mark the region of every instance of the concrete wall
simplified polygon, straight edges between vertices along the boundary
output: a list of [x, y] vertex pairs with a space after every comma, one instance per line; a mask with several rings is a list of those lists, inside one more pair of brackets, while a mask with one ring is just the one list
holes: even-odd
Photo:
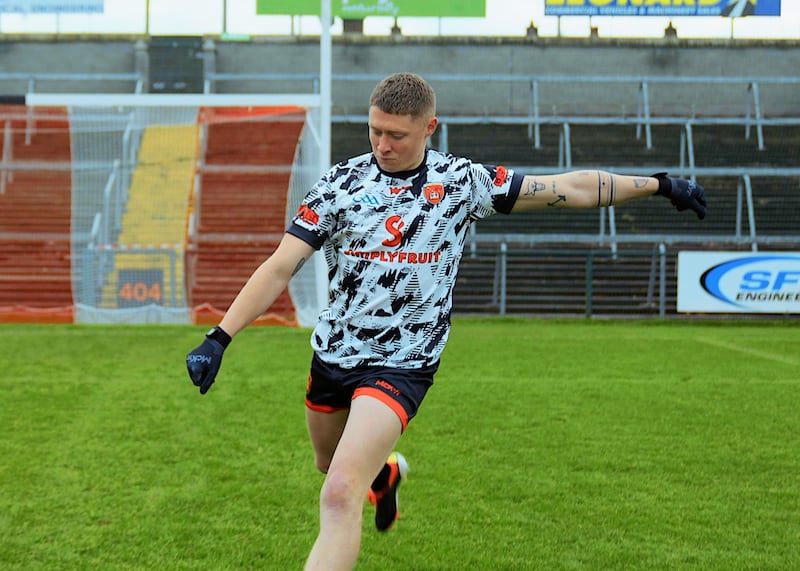
[[[369, 74], [366, 80], [337, 80], [334, 84], [334, 113], [365, 114], [367, 100], [376, 78], [397, 71], [412, 71], [430, 78], [439, 95], [439, 114], [527, 114], [531, 98], [530, 77], [569, 75], [655, 77], [701, 76], [719, 78], [800, 77], [800, 42], [705, 42], [674, 39], [652, 40], [557, 39], [425, 38], [347, 36], [334, 38], [333, 74]], [[146, 44], [142, 39], [100, 37], [71, 39], [0, 36], [0, 94], [26, 92], [26, 81], [3, 79], [3, 72], [74, 73], [125, 73], [140, 70], [146, 75]], [[318, 74], [319, 50], [316, 38], [273, 37], [241, 42], [222, 42], [207, 38], [207, 67], [221, 74]], [[543, 81], [538, 85], [541, 114], [636, 114], [639, 83], [634, 80], [626, 82], [554, 83]], [[649, 84], [651, 105], [655, 114], [743, 115], [748, 95], [746, 82], [737, 83]], [[215, 82], [214, 89], [223, 93], [309, 92], [316, 88], [313, 78], [289, 79], [284, 77], [274, 80], [257, 79]], [[765, 82], [759, 84], [763, 112], [769, 116], [800, 116], [800, 84], [773, 85]], [[36, 81], [36, 91], [132, 92], [131, 82], [68, 82]], [[474, 75], [522, 75], [520, 80], [474, 79]], [[442, 75], [458, 75], [469, 81], [444, 81]]]
[[[27, 93], [29, 83], [27, 79], [16, 79], [3, 78], [3, 74], [107, 74], [133, 73], [136, 68], [136, 40], [130, 38], [106, 39], [102, 37], [73, 39], [45, 37], [16, 37], [0, 35], [0, 93], [8, 95]], [[136, 83], [130, 80], [120, 81], [85, 81], [35, 79], [34, 91], [47, 93], [66, 92], [133, 93]]]
[[[379, 38], [375, 39], [356, 38], [334, 43], [333, 74], [372, 74], [380, 76], [397, 71], [411, 71], [430, 77], [438, 95], [440, 114], [526, 114], [531, 98], [530, 80], [505, 81], [487, 80], [464, 82], [439, 80], [439, 75], [518, 75], [527, 77], [563, 75], [680, 77], [685, 76], [739, 77], [780, 76], [800, 77], [800, 45], [761, 44], [741, 45], [659, 41], [621, 42], [568, 40], [537, 42], [521, 40], [432, 40]], [[297, 40], [280, 42], [239, 44], [219, 43], [215, 45], [216, 69], [218, 73], [293, 72], [317, 72], [319, 64], [317, 44]], [[636, 113], [638, 81], [622, 83], [567, 84], [543, 82], [539, 85], [540, 110], [544, 113]], [[747, 84], [701, 84], [650, 85], [650, 98], [655, 112], [713, 114], [741, 113], [747, 100]], [[776, 86], [759, 85], [765, 113], [776, 115], [800, 115], [800, 84]], [[362, 81], [344, 80], [334, 82], [334, 112], [339, 113], [362, 113], [375, 79]], [[218, 92], [287, 91], [309, 88], [309, 82], [220, 82], [215, 86]]]

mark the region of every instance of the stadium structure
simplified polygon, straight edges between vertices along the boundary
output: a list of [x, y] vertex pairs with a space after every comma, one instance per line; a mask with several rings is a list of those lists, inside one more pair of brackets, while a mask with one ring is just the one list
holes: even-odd
[[[675, 213], [658, 197], [598, 211], [547, 211], [489, 218], [473, 226], [455, 289], [456, 314], [660, 317], [676, 315], [676, 262], [678, 251], [796, 251], [800, 246], [800, 73], [800, 46], [795, 42], [683, 40], [673, 36], [650, 40], [579, 38], [368, 37], [347, 33], [332, 40], [328, 93], [319, 37], [254, 37], [242, 42], [215, 37], [41, 37], [4, 35], [0, 40], [0, 284], [0, 321], [216, 323], [254, 268], [272, 252], [304, 193], [321, 172], [321, 165], [370, 150], [365, 126], [369, 91], [377, 80], [394, 71], [413, 71], [429, 79], [438, 93], [440, 126], [430, 145], [486, 163], [505, 165], [530, 174], [589, 168], [633, 174], [668, 173], [700, 180], [707, 189], [710, 211], [706, 221]], [[326, 291], [320, 264], [309, 264], [261, 322], [311, 324]]]

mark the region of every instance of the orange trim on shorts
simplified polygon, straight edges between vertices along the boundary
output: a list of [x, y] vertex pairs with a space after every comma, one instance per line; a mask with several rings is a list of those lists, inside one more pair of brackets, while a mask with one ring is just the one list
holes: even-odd
[[360, 387], [354, 392], [353, 399], [360, 396], [369, 396], [375, 398], [388, 406], [394, 411], [401, 421], [402, 430], [405, 430], [409, 421], [408, 414], [399, 402], [393, 399], [385, 392], [374, 387]]
[[308, 409], [318, 412], [327, 413], [332, 413], [337, 412], [343, 410], [348, 410], [350, 407], [333, 407], [325, 405], [317, 404], [313, 403], [306, 399], [305, 404]]

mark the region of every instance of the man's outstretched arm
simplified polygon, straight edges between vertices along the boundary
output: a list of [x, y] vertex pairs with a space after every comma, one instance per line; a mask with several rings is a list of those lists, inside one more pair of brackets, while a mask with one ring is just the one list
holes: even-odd
[[233, 336], [264, 312], [285, 288], [291, 278], [315, 250], [301, 239], [287, 233], [274, 253], [255, 270], [226, 313], [219, 325], [208, 332], [203, 342], [188, 354], [186, 360], [189, 377], [193, 384], [200, 388], [200, 393], [205, 394], [214, 383], [221, 364], [224, 352]]
[[305, 242], [291, 234], [286, 233], [274, 253], [254, 271], [235, 299], [219, 324], [227, 333], [233, 336], [267, 310], [287, 286], [290, 279], [313, 254], [314, 249]]
[[582, 170], [553, 175], [526, 175], [523, 179], [518, 198], [512, 212], [541, 208], [590, 208], [611, 206], [635, 199], [657, 194], [664, 196], [679, 210], [692, 209], [701, 220], [706, 214], [706, 204], [703, 187], [695, 182], [683, 179], [667, 177], [664, 172], [651, 176], [628, 176], [597, 170]]

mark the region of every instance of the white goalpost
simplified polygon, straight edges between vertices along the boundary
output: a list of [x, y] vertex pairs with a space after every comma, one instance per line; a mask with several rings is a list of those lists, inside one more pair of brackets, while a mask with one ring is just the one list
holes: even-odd
[[[212, 238], [230, 247], [225, 257], [235, 261], [237, 241], [262, 245], [280, 235], [299, 207], [302, 198], [329, 166], [330, 147], [330, 94], [235, 94], [221, 95], [179, 94], [28, 94], [26, 104], [31, 108], [56, 107], [67, 109], [71, 155], [72, 203], [71, 236], [75, 321], [97, 323], [191, 323], [203, 292], [190, 299], [192, 281], [199, 269], [186, 252], [194, 244], [205, 244]], [[282, 172], [287, 181], [283, 196], [262, 198], [285, 209], [271, 225], [233, 221], [231, 227], [200, 223], [199, 216], [212, 216], [227, 208], [227, 204], [204, 205], [209, 214], [199, 212], [206, 177], [231, 187], [230, 200], [261, 199], [258, 192], [277, 192], [264, 186]], [[327, 272], [319, 254], [294, 277], [289, 288], [296, 324], [312, 325], [327, 298]], [[286, 165], [273, 162], [286, 122], [300, 124], [290, 139]], [[226, 308], [210, 301], [207, 305], [218, 315]], [[267, 150], [262, 140], [275, 138]], [[210, 144], [215, 150], [213, 157], [207, 156]], [[218, 273], [226, 274], [224, 259]], [[267, 164], [259, 164], [258, 157], [263, 156]]]
[[[77, 322], [138, 323], [198, 323], [198, 304], [212, 312], [205, 318], [217, 321], [226, 303], [202, 301], [235, 279], [237, 289], [245, 282], [242, 276], [232, 278], [223, 269], [243, 257], [243, 250], [257, 256], [279, 237], [297, 210], [304, 195], [330, 166], [332, 80], [331, 0], [320, 0], [320, 94], [83, 94], [29, 93], [24, 97], [27, 119], [26, 134], [36, 129], [36, 118], [47, 116], [43, 108], [56, 108], [68, 118], [70, 162], [42, 167], [69, 170], [71, 211], [70, 232], [74, 317]], [[315, 255], [289, 283], [291, 322], [305, 326], [313, 326], [321, 309], [327, 305], [327, 268], [321, 254]], [[205, 176], [216, 177], [216, 185], [229, 183], [232, 199], [266, 199], [257, 192], [263, 185], [267, 202], [280, 203], [284, 211], [267, 226], [254, 221], [208, 224], [226, 205], [204, 203]], [[270, 154], [258, 156], [263, 138], [270, 139], [270, 126], [278, 127], [286, 115], [301, 111], [302, 129], [292, 132], [293, 149], [284, 164], [275, 164]], [[210, 262], [192, 254], [215, 242], [230, 246], [221, 250], [220, 277], [207, 278], [204, 291], [194, 280]], [[246, 133], [242, 142], [221, 142], [209, 135], [228, 119], [233, 127], [230, 131]], [[286, 177], [277, 197], [273, 181], [252, 183], [253, 178]], [[208, 161], [209, 145], [217, 151], [212, 165]]]

